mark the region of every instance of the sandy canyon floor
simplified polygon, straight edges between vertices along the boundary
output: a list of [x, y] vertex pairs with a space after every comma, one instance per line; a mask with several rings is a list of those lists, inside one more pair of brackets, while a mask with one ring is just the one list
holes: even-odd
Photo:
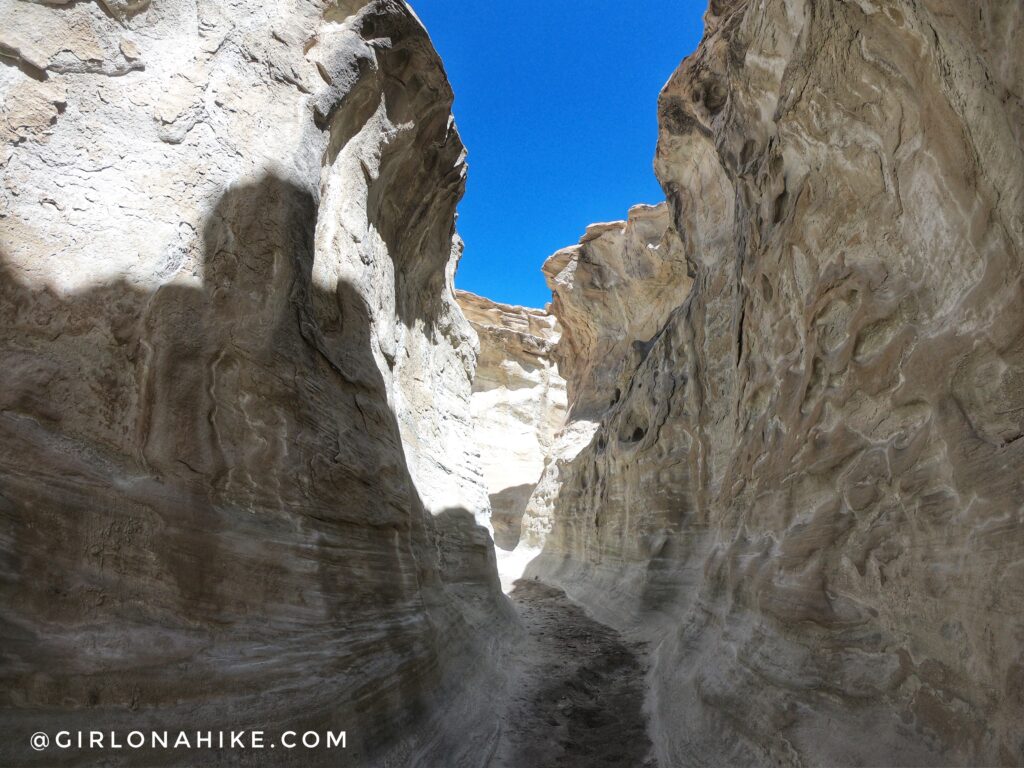
[[496, 768], [580, 768], [604, 765], [654, 767], [643, 708], [644, 692], [645, 646], [629, 642], [616, 631], [592, 619], [561, 590], [536, 581], [519, 580], [510, 595], [527, 633], [512, 659], [510, 696], [505, 723], [492, 764]]

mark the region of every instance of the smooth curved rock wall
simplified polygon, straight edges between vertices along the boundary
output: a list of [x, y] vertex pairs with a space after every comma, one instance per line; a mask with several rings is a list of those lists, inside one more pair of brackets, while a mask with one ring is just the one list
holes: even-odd
[[[505, 616], [489, 534], [475, 522], [487, 511], [486, 489], [468, 437], [475, 341], [453, 298], [452, 277], [460, 251], [453, 216], [465, 180], [464, 150], [450, 115], [452, 95], [438, 57], [419, 21], [403, 2], [187, 2], [39, 4], [2, 0], [0, 6], [0, 433], [0, 625], [3, 636], [0, 762], [8, 765], [74, 763], [75, 752], [34, 755], [27, 734], [61, 728], [330, 728], [347, 730], [352, 764], [438, 765], [479, 758], [495, 734], [494, 710], [470, 693], [487, 674]], [[338, 755], [301, 751], [251, 756], [251, 764], [334, 764]], [[216, 753], [141, 752], [120, 758], [144, 764], [216, 762]]]

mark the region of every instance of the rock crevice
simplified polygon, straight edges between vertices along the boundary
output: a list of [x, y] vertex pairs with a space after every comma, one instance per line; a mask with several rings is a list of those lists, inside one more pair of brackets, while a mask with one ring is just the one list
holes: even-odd
[[[454, 227], [467, 169], [444, 69], [416, 15], [400, 0], [0, 2], [0, 205], [0, 764], [81, 765], [81, 754], [29, 752], [29, 734], [67, 729], [231, 728], [346, 730], [352, 764], [446, 766], [588, 760], [603, 744], [621, 759], [675, 765], [1018, 765], [1024, 757], [1024, 485], [1024, 158], [1019, 1], [712, 0], [701, 44], [661, 92], [656, 170], [667, 201], [630, 210], [626, 221], [594, 225], [543, 266], [554, 299], [546, 310], [507, 306], [453, 289], [462, 246]], [[502, 741], [502, 720], [535, 705], [522, 719], [554, 725], [536, 744]], [[266, 765], [337, 764], [337, 754], [282, 751], [237, 757]], [[180, 753], [140, 751], [123, 758], [143, 765], [182, 764]], [[621, 713], [597, 706], [595, 688], [608, 683]], [[500, 591], [523, 572], [516, 615]], [[222, 754], [190, 752], [189, 765], [222, 764]], [[577, 667], [564, 646], [595, 652]], [[615, 743], [614, 715], [635, 741]]]

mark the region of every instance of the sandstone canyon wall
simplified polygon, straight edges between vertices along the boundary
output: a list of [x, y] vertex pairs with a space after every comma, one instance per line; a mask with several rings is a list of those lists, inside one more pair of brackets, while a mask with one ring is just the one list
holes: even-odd
[[[2, 765], [54, 765], [81, 759], [76, 753], [30, 753], [27, 734], [61, 728], [331, 728], [347, 730], [350, 764], [456, 765], [484, 754], [495, 729], [492, 705], [471, 693], [497, 684], [486, 659], [505, 617], [488, 532], [475, 523], [489, 508], [479, 462], [469, 447], [474, 337], [453, 298], [452, 279], [460, 250], [453, 219], [465, 180], [464, 150], [450, 114], [453, 93], [419, 19], [397, 0], [262, 3], [257, 0], [41, 3], [0, 0], [0, 588]], [[281, 751], [248, 756], [249, 764], [337, 764], [337, 754]], [[216, 752], [121, 754], [139, 764], [216, 762]]]
[[480, 454], [484, 478], [488, 489], [495, 546], [504, 551], [514, 550], [520, 539], [522, 517], [543, 470], [556, 436], [565, 419], [565, 384], [551, 355], [560, 334], [554, 317], [544, 310], [501, 304], [465, 291], [457, 291], [455, 297], [478, 337], [479, 355], [472, 391], [473, 441]]
[[576, 245], [558, 251], [545, 262], [543, 270], [553, 297], [551, 311], [559, 320], [563, 331], [552, 355], [568, 386], [568, 414], [547, 456], [544, 473], [528, 503], [524, 520], [523, 544], [539, 554], [557, 517], [564, 517], [558, 498], [564, 481], [563, 472], [591, 442], [602, 415], [619, 401], [633, 371], [653, 338], [688, 292], [691, 284], [682, 252], [682, 243], [672, 225], [667, 204], [654, 206], [640, 205], [631, 209], [626, 220], [592, 225]]
[[[562, 586], [595, 617], [649, 643], [648, 714], [659, 765], [1019, 765], [1024, 763], [1024, 110], [1024, 7], [1016, 0], [711, 0], [703, 41], [660, 95], [657, 169], [668, 203], [633, 208], [626, 221], [599, 225], [546, 262], [552, 315], [460, 294], [451, 287], [461, 248], [453, 222], [465, 179], [464, 149], [451, 117], [452, 93], [422, 24], [399, 0], [144, 0], [0, 1], [0, 718], [0, 765], [74, 765], [76, 753], [30, 753], [28, 734], [65, 728], [332, 728], [348, 730], [350, 764], [446, 766], [486, 765], [499, 735], [505, 645], [516, 640], [486, 527], [533, 560], [526, 573]], [[251, 755], [247, 764], [336, 764], [328, 752]], [[181, 763], [182, 755], [134, 753], [125, 764]], [[217, 753], [192, 752], [187, 764], [217, 761]]]
[[1024, 302], [1021, 263], [1024, 253], [1024, 53], [1019, 45], [1024, 9], [1018, 1], [712, 0], [701, 46], [673, 76], [660, 97], [657, 167], [693, 285], [688, 297], [681, 277], [665, 323], [648, 325], [619, 372], [598, 369], [610, 358], [592, 340], [604, 327], [624, 322], [607, 314], [621, 288], [575, 275], [587, 262], [556, 255], [546, 269], [554, 282], [570, 408], [598, 423], [589, 445], [561, 466], [544, 503], [552, 525], [542, 554], [527, 571], [562, 585], [595, 615], [650, 640], [654, 664], [649, 676], [653, 736], [661, 765], [1020, 765], [1024, 760]]

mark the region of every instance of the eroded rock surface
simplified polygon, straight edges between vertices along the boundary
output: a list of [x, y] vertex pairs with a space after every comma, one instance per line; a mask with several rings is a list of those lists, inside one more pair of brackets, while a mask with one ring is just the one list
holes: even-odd
[[507, 662], [510, 680], [500, 736], [491, 764], [494, 768], [591, 768], [602, 765], [654, 768], [644, 713], [644, 679], [645, 649], [641, 643], [625, 641], [618, 632], [591, 619], [579, 606], [572, 603], [563, 591], [532, 580], [518, 580], [509, 594], [522, 620], [524, 632]]
[[578, 244], [558, 251], [545, 262], [543, 270], [554, 299], [550, 308], [564, 330], [553, 352], [560, 374], [567, 379], [568, 414], [546, 457], [544, 472], [527, 504], [523, 527], [523, 544], [535, 557], [543, 546], [559, 511], [558, 499], [564, 480], [561, 473], [592, 440], [602, 415], [619, 401], [629, 378], [669, 316], [687, 295], [691, 284], [678, 235], [672, 225], [668, 205], [641, 205], [630, 209], [627, 220], [591, 225]]
[[[619, 398], [599, 396], [568, 371], [570, 409], [580, 392], [601, 423], [585, 450], [562, 467], [544, 554], [531, 570], [562, 585], [599, 618], [655, 641], [649, 702], [660, 765], [1019, 765], [1024, 759], [1024, 515], [1024, 285], [1024, 168], [1020, 2], [713, 0], [700, 49], [675, 74], [660, 97], [657, 166], [694, 287], [625, 372]], [[585, 319], [575, 320], [556, 303], [567, 355], [578, 355]]]
[[[612, 654], [613, 687], [633, 740], [612, 743], [621, 762], [647, 758], [632, 641], [650, 640], [649, 730], [659, 765], [1018, 765], [1024, 762], [1024, 195], [1022, 5], [1018, 1], [711, 0], [704, 40], [662, 92], [657, 169], [669, 203], [634, 209], [626, 222], [598, 225], [545, 266], [563, 334], [553, 354], [567, 383], [567, 424], [555, 435], [560, 389], [549, 363], [550, 318], [469, 298], [484, 352], [476, 391], [500, 402], [488, 443], [514, 425], [513, 461], [481, 467], [470, 409], [476, 342], [453, 297], [454, 211], [466, 174], [445, 74], [418, 19], [398, 0], [0, 2], [0, 716], [3, 765], [81, 764], [80, 753], [29, 751], [33, 730], [196, 727], [347, 729], [352, 764], [476, 766], [495, 753], [514, 762], [593, 755], [576, 726], [605, 728], [585, 667], [567, 669], [565, 648]], [[503, 606], [486, 521], [489, 497], [533, 484], [516, 550], [540, 555], [528, 572], [560, 585], [612, 633], [537, 585], [526, 624], [570, 617], [552, 643], [540, 640], [521, 718], [549, 751], [501, 750], [502, 643], [517, 638]], [[303, 752], [245, 755], [246, 764], [337, 764], [337, 755]], [[142, 765], [218, 763], [216, 753], [122, 753]]]
[[565, 418], [565, 381], [559, 374], [551, 354], [559, 335], [556, 318], [543, 310], [500, 304], [464, 291], [457, 291], [457, 301], [479, 338], [480, 351], [472, 395], [473, 439], [480, 453], [484, 477], [488, 488], [495, 545], [504, 550], [514, 550], [520, 539], [522, 516], [543, 470], [545, 461]]
[[645, 351], [645, 347], [663, 326], [669, 312], [680, 305], [689, 291], [690, 282], [680, 240], [672, 225], [667, 204], [653, 206], [639, 205], [630, 210], [626, 221], [590, 225], [578, 244], [557, 252], [544, 263], [543, 271], [553, 295], [551, 310], [563, 326], [563, 333], [554, 353], [561, 373], [569, 382], [571, 418], [595, 420], [621, 397], [623, 385]]
[[[404, 3], [387, 0], [336, 3], [181, 0], [46, 4], [0, 0], [0, 318], [0, 630], [3, 636], [0, 764], [82, 764], [76, 750], [33, 754], [28, 733], [81, 728], [345, 729], [350, 764], [453, 765], [485, 755], [497, 729], [492, 702], [472, 692], [493, 689], [492, 644], [504, 618], [489, 534], [475, 522], [487, 513], [486, 487], [471, 445], [470, 390], [475, 358], [473, 334], [454, 301], [451, 283], [460, 248], [453, 218], [465, 179], [464, 150], [451, 118], [452, 93], [425, 30]], [[337, 753], [280, 750], [243, 756], [247, 764], [337, 764]], [[145, 764], [218, 762], [216, 752], [124, 752], [117, 759]]]

